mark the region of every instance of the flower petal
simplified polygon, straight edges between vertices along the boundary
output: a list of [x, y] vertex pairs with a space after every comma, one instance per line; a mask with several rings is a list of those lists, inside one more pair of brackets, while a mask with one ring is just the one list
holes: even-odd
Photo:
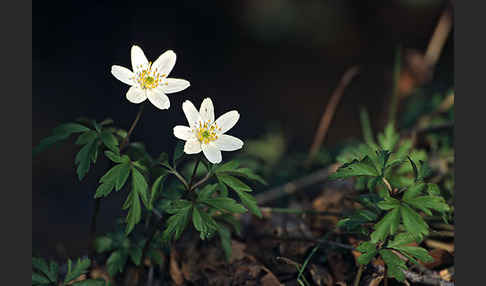
[[156, 68], [159, 73], [161, 74], [165, 74], [167, 77], [172, 70], [175, 64], [176, 60], [176, 54], [171, 50], [167, 50], [157, 58], [157, 59], [152, 65], [152, 70]]
[[210, 121], [210, 123], [213, 123], [214, 121], [214, 107], [212, 102], [210, 98], [205, 98], [201, 104], [199, 112], [201, 116], [204, 121]]
[[131, 86], [135, 84], [134, 79], [133, 81], [134, 76], [135, 76], [133, 72], [126, 68], [121, 66], [115, 65], [113, 65], [111, 69], [111, 72], [113, 76], [122, 82]]
[[232, 128], [237, 122], [238, 121], [240, 116], [238, 112], [235, 110], [226, 113], [220, 116], [215, 122], [217, 125], [221, 130], [218, 130], [219, 133], [222, 134], [226, 132]]
[[161, 86], [165, 93], [168, 94], [178, 92], [183, 90], [189, 87], [190, 86], [190, 82], [186, 80], [182, 79], [172, 78], [167, 78], [163, 85]]
[[233, 136], [223, 134], [219, 136], [217, 140], [213, 142], [216, 147], [222, 151], [234, 151], [242, 148], [243, 144], [244, 144], [242, 140]]
[[222, 160], [222, 156], [221, 152], [214, 144], [210, 143], [208, 144], [201, 144], [201, 147], [203, 152], [205, 156], [211, 163], [216, 164], [220, 163]]
[[201, 117], [199, 113], [193, 104], [193, 103], [188, 100], [187, 100], [182, 104], [183, 111], [188, 121], [190, 127], [196, 127], [201, 119]]
[[196, 139], [192, 140], [187, 140], [184, 146], [184, 152], [187, 154], [196, 154], [200, 152], [201, 150], [201, 143]]
[[148, 61], [144, 53], [140, 47], [136, 45], [133, 45], [131, 49], [131, 55], [132, 69], [134, 73], [136, 73], [141, 70], [149, 68], [148, 67]]
[[191, 128], [186, 126], [178, 125], [179, 126], [175, 126], [173, 130], [174, 134], [174, 136], [182, 140], [183, 140], [187, 141], [191, 139], [195, 139], [194, 133], [192, 132]]
[[162, 110], [167, 109], [170, 107], [170, 101], [168, 97], [159, 89], [150, 89], [148, 90], [147, 91], [147, 96], [149, 100], [153, 105]]
[[137, 86], [131, 86], [126, 95], [126, 98], [131, 102], [137, 104], [142, 102], [146, 100], [147, 98], [144, 90], [141, 89]]

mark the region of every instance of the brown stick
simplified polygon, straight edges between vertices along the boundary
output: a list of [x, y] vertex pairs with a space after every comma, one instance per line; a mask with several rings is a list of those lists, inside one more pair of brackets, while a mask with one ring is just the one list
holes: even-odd
[[294, 181], [289, 182], [283, 185], [269, 190], [255, 196], [258, 204], [263, 205], [269, 202], [283, 197], [289, 195], [296, 193], [297, 191], [326, 180], [330, 174], [332, 174], [341, 164], [337, 163], [325, 168], [321, 169], [307, 176], [301, 178]]
[[[429, 285], [440, 286], [453, 286], [456, 284], [453, 282], [446, 281], [442, 279], [441, 279], [439, 275], [434, 272], [433, 275], [423, 275], [406, 270], [402, 271], [404, 272], [406, 279], [414, 283], [420, 283]], [[373, 267], [380, 273], [383, 273], [385, 270], [384, 266], [369, 264]]]
[[343, 94], [345, 89], [349, 84], [354, 77], [358, 74], [359, 69], [357, 66], [353, 66], [344, 73], [337, 87], [333, 92], [329, 101], [322, 116], [312, 144], [310, 148], [307, 165], [315, 155], [321, 146], [324, 140], [331, 122], [337, 106]]

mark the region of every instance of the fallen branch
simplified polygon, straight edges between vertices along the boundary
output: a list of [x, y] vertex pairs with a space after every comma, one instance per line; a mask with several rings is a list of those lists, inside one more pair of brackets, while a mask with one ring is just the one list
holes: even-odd
[[256, 199], [259, 205], [263, 205], [267, 203], [286, 196], [296, 193], [297, 191], [318, 183], [325, 181], [329, 176], [330, 174], [334, 173], [340, 164], [336, 163], [326, 168], [321, 169], [309, 175], [275, 188], [269, 190], [255, 196]]
[[[428, 285], [439, 286], [453, 286], [456, 284], [453, 282], [446, 281], [442, 279], [441, 279], [439, 275], [437, 273], [433, 272], [433, 274], [425, 275], [423, 275], [406, 270], [404, 272], [406, 279], [414, 283], [420, 283]], [[374, 267], [376, 271], [380, 273], [384, 273], [385, 269], [383, 266], [370, 264]]]

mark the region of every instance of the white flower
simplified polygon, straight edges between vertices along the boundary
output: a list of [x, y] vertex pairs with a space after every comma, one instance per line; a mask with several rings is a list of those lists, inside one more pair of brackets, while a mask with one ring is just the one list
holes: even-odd
[[110, 72], [119, 80], [131, 86], [126, 95], [126, 97], [130, 102], [138, 104], [144, 101], [148, 98], [151, 103], [160, 109], [168, 109], [170, 106], [170, 101], [166, 94], [174, 93], [185, 89], [191, 85], [186, 80], [167, 77], [174, 67], [176, 60], [176, 55], [172, 50], [168, 50], [159, 56], [159, 58], [153, 63], [149, 62], [142, 50], [139, 46], [134, 45], [131, 49], [131, 59], [133, 72], [126, 68], [118, 65], [113, 65]]
[[224, 134], [236, 124], [239, 119], [239, 113], [235, 110], [227, 112], [215, 120], [213, 103], [210, 98], [205, 98], [202, 103], [199, 112], [193, 104], [193, 103], [187, 100], [183, 103], [182, 107], [190, 127], [178, 125], [174, 127], [174, 136], [185, 141], [184, 152], [188, 154], [197, 154], [202, 150], [205, 156], [211, 163], [216, 164], [222, 161], [221, 151], [235, 151], [243, 147], [243, 141], [235, 137]]

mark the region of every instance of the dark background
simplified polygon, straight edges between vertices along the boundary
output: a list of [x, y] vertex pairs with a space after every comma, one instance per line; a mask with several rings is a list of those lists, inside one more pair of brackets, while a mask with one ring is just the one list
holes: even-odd
[[[179, 57], [171, 76], [190, 80], [191, 87], [182, 92], [169, 95], [172, 105], [167, 112], [148, 105], [131, 139], [144, 141], [152, 154], [170, 150], [176, 141], [172, 134], [173, 126], [186, 123], [180, 106], [187, 98], [197, 105], [208, 95], [215, 102], [216, 116], [236, 107], [242, 117], [231, 133], [241, 138], [256, 138], [264, 134], [268, 125], [277, 123], [283, 130], [294, 151], [305, 150], [309, 147], [322, 112], [343, 72], [354, 64], [362, 65], [361, 73], [351, 84], [339, 105], [325, 143], [327, 147], [348, 138], [360, 136], [358, 107], [364, 104], [370, 112], [374, 125], [380, 126], [379, 120], [390, 93], [392, 67], [395, 49], [399, 43], [405, 48], [424, 50], [444, 6], [444, 1], [403, 0], [399, 1], [236, 0], [232, 1], [172, 1], [136, 2], [114, 5], [107, 1], [46, 1], [33, 3], [33, 135], [33, 146], [50, 134], [53, 127], [81, 116], [102, 120], [107, 117], [113, 118], [118, 126], [128, 128], [139, 107], [124, 99], [128, 86], [115, 79], [109, 72], [112, 64], [130, 67], [130, 48], [134, 43], [140, 45], [149, 59], [154, 61], [164, 50], [173, 49]], [[85, 254], [90, 217], [94, 202], [92, 198], [99, 178], [106, 166], [100, 164], [80, 183], [77, 179], [74, 167], [74, 157], [77, 150], [72, 141], [48, 150], [33, 159], [32, 241], [33, 251], [47, 257], [57, 255], [72, 257]], [[453, 86], [453, 40], [450, 36], [437, 66], [434, 81], [435, 86]], [[104, 202], [100, 214], [99, 232], [110, 231], [113, 220], [119, 215], [124, 194], [117, 193]]]

